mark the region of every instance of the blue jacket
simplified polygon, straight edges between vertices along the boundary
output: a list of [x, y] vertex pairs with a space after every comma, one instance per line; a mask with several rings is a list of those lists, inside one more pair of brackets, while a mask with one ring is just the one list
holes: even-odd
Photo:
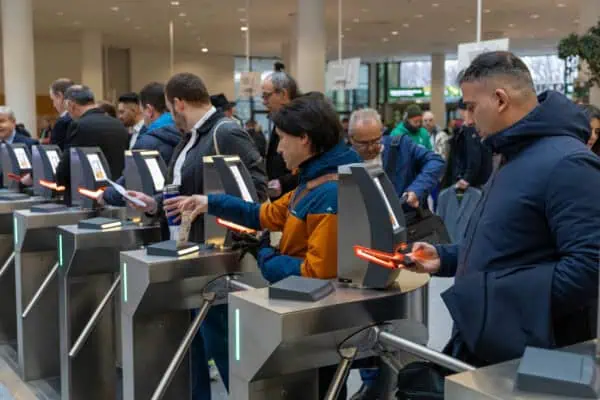
[[469, 223], [461, 246], [438, 246], [442, 264], [441, 276], [456, 276], [455, 285], [442, 295], [455, 323], [454, 348], [463, 346], [485, 364], [496, 363], [521, 356], [526, 346], [551, 347], [566, 345], [574, 336], [581, 340], [591, 337], [590, 332], [563, 332], [589, 316], [585, 307], [596, 302], [598, 295], [598, 273], [600, 242], [600, 159], [585, 147], [589, 133], [589, 123], [579, 108], [564, 96], [556, 92], [546, 92], [539, 97], [539, 105], [529, 114], [512, 126], [485, 140], [492, 151], [503, 156], [505, 161], [484, 187], [484, 194]]
[[[407, 135], [401, 135], [399, 136], [385, 136], [382, 143], [384, 147], [383, 158], [383, 165], [399, 196], [408, 191], [413, 192], [422, 200], [437, 186], [444, 170], [444, 161], [440, 156], [422, 146], [418, 145]], [[396, 156], [395, 167], [393, 162], [390, 162], [390, 155]], [[395, 171], [391, 170], [393, 167]]]
[[26, 136], [18, 132], [16, 132], [13, 141], [13, 143], [24, 143], [28, 148], [31, 154], [32, 146], [34, 145], [38, 145], [39, 141]]
[[335, 278], [337, 274], [337, 181], [324, 179], [316, 186], [316, 180], [330, 174], [337, 174], [338, 166], [361, 161], [357, 153], [342, 143], [332, 149], [303, 163], [300, 167], [298, 188], [285, 194], [273, 203], [258, 204], [245, 202], [238, 198], [221, 194], [208, 196], [209, 202], [208, 212], [213, 215], [257, 230], [282, 231], [279, 250], [266, 245], [259, 250], [257, 260], [263, 276], [272, 283], [293, 275], [325, 279]]
[[[175, 148], [181, 139], [181, 135], [175, 126], [174, 121], [170, 113], [163, 113], [159, 118], [146, 127], [144, 127], [132, 149], [135, 150], [158, 150], [165, 163], [169, 165], [171, 159]], [[103, 195], [104, 201], [108, 204], [123, 207], [127, 204], [121, 196], [114, 188], [108, 187]], [[116, 182], [125, 187], [126, 187], [125, 177], [121, 176]]]

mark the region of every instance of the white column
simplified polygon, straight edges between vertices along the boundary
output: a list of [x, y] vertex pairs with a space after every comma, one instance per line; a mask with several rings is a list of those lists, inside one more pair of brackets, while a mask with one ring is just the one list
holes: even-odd
[[431, 110], [435, 115], [437, 124], [442, 127], [445, 127], [446, 123], [445, 87], [445, 54], [432, 54], [431, 59], [432, 62], [431, 67]]
[[286, 63], [286, 70], [292, 77], [296, 78], [298, 69], [297, 66], [297, 62], [298, 56], [297, 51], [298, 47], [297, 40], [297, 18], [295, 12], [289, 15], [290, 30], [289, 31], [289, 63], [290, 64]]
[[[582, 0], [581, 4], [580, 23], [580, 34], [585, 32], [591, 27], [597, 24], [600, 19], [600, 0]], [[590, 103], [600, 107], [600, 88], [596, 86], [591, 89], [590, 94]]]
[[296, 76], [300, 90], [304, 92], [315, 91], [325, 91], [326, 47], [325, 16], [324, 0], [297, 0], [297, 47], [296, 51], [297, 57], [297, 67]]
[[88, 86], [93, 92], [97, 101], [104, 99], [104, 88], [103, 79], [104, 75], [103, 52], [103, 48], [102, 33], [95, 31], [84, 31], [81, 38], [82, 50], [82, 84]]
[[7, 105], [11, 107], [15, 113], [18, 122], [23, 123], [30, 132], [35, 135], [37, 130], [35, 71], [33, 25], [32, 0], [1, 0], [1, 18], [3, 46], [5, 100]]

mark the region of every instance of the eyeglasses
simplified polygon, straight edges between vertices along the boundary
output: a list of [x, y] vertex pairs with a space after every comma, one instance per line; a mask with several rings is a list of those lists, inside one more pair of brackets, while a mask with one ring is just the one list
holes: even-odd
[[268, 100], [275, 92], [263, 92], [262, 95], [261, 95], [264, 100]]
[[381, 145], [382, 140], [382, 136], [372, 140], [366, 141], [360, 141], [355, 139], [351, 139], [353, 144], [360, 147], [372, 147]]

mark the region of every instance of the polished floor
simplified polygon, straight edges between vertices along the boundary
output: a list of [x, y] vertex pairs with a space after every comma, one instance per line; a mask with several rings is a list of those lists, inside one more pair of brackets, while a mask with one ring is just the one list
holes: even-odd
[[[17, 371], [16, 353], [12, 346], [0, 346], [0, 400], [58, 400], [58, 381], [48, 382], [42, 381], [25, 384], [20, 380]], [[433, 278], [430, 284], [429, 299], [429, 347], [441, 350], [450, 337], [452, 322], [448, 312], [439, 295], [452, 285], [453, 279]], [[360, 388], [360, 378], [356, 370], [350, 374], [348, 382], [348, 392], [350, 396]], [[227, 400], [226, 390], [220, 381], [214, 381], [213, 386], [213, 400]]]

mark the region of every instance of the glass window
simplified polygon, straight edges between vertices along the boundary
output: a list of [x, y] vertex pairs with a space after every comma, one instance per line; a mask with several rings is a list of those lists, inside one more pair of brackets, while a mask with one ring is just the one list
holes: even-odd
[[412, 87], [425, 87], [431, 85], [431, 61], [416, 61], [412, 62], [401, 62], [401, 87], [409, 88]]
[[326, 94], [332, 101], [338, 112], [343, 114], [347, 114], [358, 108], [368, 106], [369, 102], [369, 65], [361, 63], [359, 71], [359, 88], [354, 90], [334, 91], [330, 91]]
[[565, 70], [565, 64], [564, 60], [559, 59], [557, 55], [553, 54], [552, 55], [532, 56], [522, 56], [521, 58], [529, 68], [538, 93], [549, 89], [564, 92]]
[[458, 68], [458, 60], [445, 60], [445, 87], [452, 86], [457, 86], [457, 80], [459, 71]]
[[[260, 117], [253, 115], [258, 112], [267, 112], [262, 102], [262, 98], [260, 93], [255, 96], [251, 99], [244, 97], [240, 97], [239, 87], [241, 74], [248, 70], [246, 57], [235, 57], [234, 62], [234, 81], [236, 101], [236, 113], [238, 117], [244, 121], [254, 118], [255, 120], [262, 119], [261, 123], [263, 130], [268, 129], [268, 124], [263, 123], [266, 118], [266, 113]], [[251, 71], [260, 72], [263, 78], [273, 71], [274, 63], [279, 59], [263, 58], [257, 58], [253, 57], [250, 59], [251, 67]]]

